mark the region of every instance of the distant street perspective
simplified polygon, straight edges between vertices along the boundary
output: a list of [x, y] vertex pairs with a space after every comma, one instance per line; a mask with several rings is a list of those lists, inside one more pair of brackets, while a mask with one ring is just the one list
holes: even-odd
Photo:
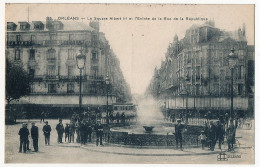
[[[53, 9], [52, 4], [41, 4], [37, 7], [29, 4], [9, 4], [6, 22], [6, 48], [5, 123], [5, 163], [108, 163], [147, 164], [151, 163], [162, 164], [255, 164], [255, 116], [254, 105], [255, 87], [254, 68], [255, 47], [252, 41], [254, 22], [249, 22], [254, 14], [238, 19], [235, 13], [240, 10], [228, 11], [225, 5], [217, 7], [211, 6], [207, 9], [201, 6], [180, 5], [178, 9], [190, 9], [210, 15], [206, 17], [176, 17], [172, 18], [174, 5], [167, 6], [125, 5], [121, 5], [128, 13], [127, 17], [110, 17], [106, 15], [98, 18], [90, 17], [90, 13], [77, 13], [77, 17], [62, 17], [48, 10]], [[107, 11], [122, 10], [116, 5], [80, 5], [72, 4], [71, 8], [86, 12]], [[210, 13], [211, 9], [230, 12], [233, 20], [238, 20], [239, 24], [228, 23], [217, 15]], [[147, 17], [134, 17], [132, 11], [139, 12], [149, 8]], [[165, 10], [169, 17], [154, 17], [151, 15]], [[238, 5], [237, 9], [248, 11], [254, 6]], [[16, 7], [23, 14], [11, 17]], [[67, 14], [64, 4], [55, 6]], [[45, 12], [41, 15], [35, 16], [36, 10]]]

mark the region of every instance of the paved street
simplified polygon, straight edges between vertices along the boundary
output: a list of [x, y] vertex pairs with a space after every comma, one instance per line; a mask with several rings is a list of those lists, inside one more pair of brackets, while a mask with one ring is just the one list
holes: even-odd
[[[218, 148], [213, 152], [206, 150], [202, 150], [199, 148], [184, 148], [184, 151], [180, 151], [172, 148], [155, 148], [121, 147], [117, 145], [106, 144], [102, 147], [100, 146], [96, 147], [93, 143], [81, 146], [79, 143], [71, 143], [57, 144], [57, 136], [55, 128], [57, 120], [48, 120], [52, 128], [51, 139], [51, 146], [45, 146], [44, 141], [44, 137], [40, 130], [39, 146], [39, 153], [30, 152], [23, 154], [25, 153], [18, 153], [19, 149], [19, 140], [18, 131], [22, 124], [10, 125], [6, 125], [5, 148], [5, 162], [8, 163], [247, 163], [252, 163], [254, 159], [254, 150], [252, 147], [254, 139], [253, 130], [238, 130], [237, 134], [240, 146], [234, 153], [227, 153], [228, 161], [218, 161], [217, 158], [220, 151]], [[41, 130], [44, 124], [37, 120], [36, 124], [39, 128]], [[69, 121], [63, 120], [63, 124]], [[17, 120], [21, 122], [26, 120]], [[30, 143], [31, 147], [32, 149], [32, 143]], [[29, 127], [30, 130], [31, 125]]]

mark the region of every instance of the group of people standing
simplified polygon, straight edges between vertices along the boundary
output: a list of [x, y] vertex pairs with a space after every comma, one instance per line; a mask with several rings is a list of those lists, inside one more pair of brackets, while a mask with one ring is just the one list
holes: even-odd
[[[63, 137], [65, 132], [65, 142], [74, 143], [74, 137], [76, 132], [76, 136], [77, 134], [76, 141], [77, 143], [86, 144], [89, 142], [92, 142], [91, 138], [93, 130], [94, 132], [95, 130], [96, 138], [96, 143], [97, 147], [99, 145], [103, 146], [103, 135], [108, 142], [109, 140], [109, 134], [110, 130], [109, 126], [104, 126], [101, 124], [101, 120], [96, 120], [96, 124], [91, 124], [91, 121], [84, 119], [80, 121], [76, 121], [72, 120], [64, 126], [62, 122], [62, 119], [59, 119], [59, 123], [57, 124], [55, 129], [56, 129], [58, 137], [57, 140], [58, 144], [63, 143]], [[23, 123], [22, 126], [19, 131], [18, 135], [20, 135], [20, 145], [19, 152], [23, 152], [25, 153], [29, 150], [29, 136], [31, 133], [31, 137], [33, 142], [34, 152], [39, 152], [38, 145], [39, 131], [37, 126], [32, 121], [32, 125], [30, 133], [28, 127], [28, 123]], [[49, 126], [48, 121], [45, 121], [45, 124], [42, 129], [45, 141], [45, 145], [50, 145], [50, 138], [52, 129], [50, 125]]]
[[230, 151], [234, 150], [235, 139], [236, 133], [236, 128], [237, 128], [234, 123], [234, 120], [230, 120], [229, 123], [224, 123], [219, 120], [218, 120], [214, 122], [213, 120], [209, 120], [206, 124], [204, 129], [201, 133], [200, 138], [199, 136], [202, 146], [202, 148], [203, 150], [206, 145], [212, 151], [214, 151], [215, 147], [215, 146], [218, 142], [218, 148], [220, 149], [222, 148], [222, 144], [224, 144], [224, 140], [226, 136], [226, 138], [228, 145], [228, 151]]
[[[19, 153], [21, 153], [23, 151], [25, 153], [30, 150], [29, 145], [30, 145], [29, 138], [30, 137], [28, 137], [30, 133], [27, 127], [28, 125], [27, 123], [23, 123], [21, 128], [18, 133], [20, 137], [20, 142]], [[36, 124], [33, 121], [32, 124], [31, 131], [31, 135], [33, 142], [34, 152], [38, 152], [38, 136], [39, 138], [38, 127], [34, 125]]]
[[[216, 120], [214, 121], [210, 119], [209, 118], [206, 122], [204, 127], [199, 136], [199, 140], [201, 144], [203, 151], [207, 146], [209, 150], [214, 151], [216, 145], [218, 142], [218, 148], [221, 149], [224, 142], [225, 137], [228, 144], [228, 151], [233, 151], [234, 149], [234, 145], [236, 142], [235, 138], [236, 136], [236, 130], [237, 126], [236, 121], [232, 119], [230, 120], [226, 120], [222, 121], [220, 118], [220, 120]], [[175, 132], [176, 148], [178, 149], [180, 145], [180, 149], [183, 150], [182, 144], [183, 138], [183, 133], [188, 130], [185, 127], [185, 125], [181, 124], [181, 119], [177, 119], [177, 123], [175, 126]]]

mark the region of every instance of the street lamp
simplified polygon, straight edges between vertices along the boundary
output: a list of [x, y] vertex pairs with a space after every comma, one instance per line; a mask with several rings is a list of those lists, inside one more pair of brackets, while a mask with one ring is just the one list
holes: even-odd
[[234, 119], [234, 115], [233, 104], [233, 72], [237, 62], [238, 57], [234, 52], [234, 48], [232, 48], [230, 54], [228, 56], [229, 67], [231, 71], [231, 103], [230, 114], [230, 118], [231, 120]]
[[105, 79], [105, 81], [107, 88], [107, 99], [106, 112], [106, 123], [109, 124], [108, 111], [108, 87], [110, 83], [110, 80], [108, 74]]
[[86, 55], [82, 54], [82, 50], [79, 51], [81, 52], [77, 54], [76, 58], [77, 64], [77, 66], [80, 71], [80, 86], [79, 93], [80, 91], [79, 100], [79, 108], [81, 113], [82, 109], [82, 70], [84, 69], [86, 61]]

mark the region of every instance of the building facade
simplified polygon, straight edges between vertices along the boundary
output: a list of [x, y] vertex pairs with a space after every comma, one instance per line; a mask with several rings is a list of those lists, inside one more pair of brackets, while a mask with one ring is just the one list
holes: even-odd
[[[108, 90], [108, 101], [109, 105], [119, 102], [128, 102], [131, 98], [129, 87], [124, 78], [120, 67], [120, 63], [110, 46], [108, 41], [105, 37], [105, 34], [99, 31], [99, 22], [90, 22], [89, 25], [79, 22], [70, 21], [66, 22], [57, 21], [47, 16], [46, 22], [39, 21], [25, 22], [20, 22], [16, 23], [12, 22], [7, 22], [6, 39], [6, 57], [12, 62], [18, 65], [22, 65], [33, 80], [31, 87], [31, 92], [29, 96], [21, 98], [16, 104], [25, 110], [30, 110], [28, 106], [35, 105], [43, 107], [52, 107], [58, 110], [72, 109], [78, 107], [79, 101], [79, 71], [76, 60], [76, 55], [79, 53], [86, 55], [86, 62], [85, 67], [82, 72], [82, 101], [83, 107], [96, 106], [102, 107], [106, 105], [107, 97], [106, 95]], [[110, 80], [110, 84], [106, 86], [105, 79], [108, 74]]]
[[214, 21], [209, 21], [202, 25], [193, 25], [187, 30], [184, 38], [179, 40], [177, 35], [174, 36], [173, 42], [169, 44], [165, 58], [165, 60], [161, 62], [161, 66], [159, 69], [155, 68], [153, 78], [147, 89], [147, 93], [151, 94], [155, 97], [164, 101], [165, 107], [170, 109], [199, 110], [204, 110], [229, 111], [231, 104], [230, 98], [231, 92], [231, 70], [228, 61], [228, 57], [233, 47], [238, 58], [233, 74], [234, 108], [242, 112], [249, 110], [248, 99], [248, 60], [249, 54], [254, 54], [247, 43], [244, 25], [236, 31], [230, 32], [216, 28]]

